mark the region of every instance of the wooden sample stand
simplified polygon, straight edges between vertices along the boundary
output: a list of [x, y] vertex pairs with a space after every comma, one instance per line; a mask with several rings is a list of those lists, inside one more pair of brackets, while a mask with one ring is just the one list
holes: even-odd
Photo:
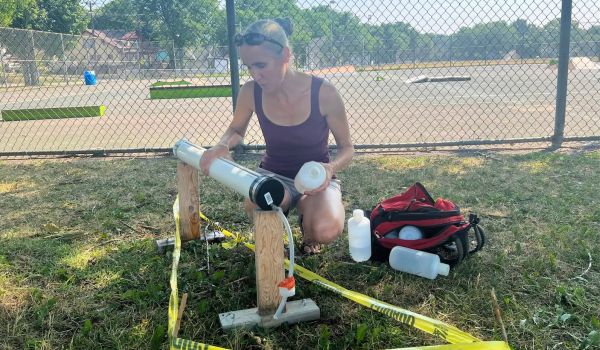
[[275, 327], [285, 323], [291, 324], [306, 321], [320, 319], [320, 308], [310, 299], [306, 299], [287, 302], [285, 310], [277, 321], [273, 317], [281, 299], [277, 285], [285, 277], [283, 265], [284, 261], [284, 247], [281, 232], [282, 223], [275, 211], [268, 211], [256, 210], [254, 215], [255, 231], [255, 254], [257, 297], [257, 303], [258, 307], [254, 308], [223, 313], [219, 314], [219, 318], [222, 328], [226, 330], [237, 328], [250, 328], [255, 326], [268, 327]]
[[[286, 323], [291, 324], [306, 321], [320, 319], [320, 310], [313, 300], [307, 299], [288, 301], [283, 313], [277, 321], [273, 318], [281, 299], [277, 285], [285, 278], [284, 263], [284, 247], [282, 233], [282, 222], [275, 211], [268, 211], [256, 210], [254, 214], [255, 232], [255, 259], [256, 269], [257, 303], [258, 307], [254, 308], [222, 313], [218, 315], [223, 329], [248, 328], [256, 326], [273, 327]], [[197, 169], [179, 160], [177, 168], [177, 188], [179, 195], [180, 232], [182, 242], [204, 238], [201, 232], [201, 223], [199, 217], [200, 200], [198, 193], [199, 175]], [[157, 240], [157, 245], [159, 252], [163, 252], [165, 248], [174, 245], [174, 238]], [[216, 232], [206, 236], [207, 241], [224, 238]]]
[[[182, 242], [193, 240], [205, 240], [209, 242], [218, 241], [226, 238], [221, 232], [211, 232], [205, 235], [201, 235], [201, 223], [199, 217], [199, 212], [200, 202], [198, 193], [199, 181], [199, 175], [197, 170], [191, 166], [179, 160], [177, 167], [177, 189], [179, 196], [180, 233]], [[167, 247], [173, 247], [175, 243], [175, 237], [156, 240], [157, 248], [159, 253], [163, 253]]]

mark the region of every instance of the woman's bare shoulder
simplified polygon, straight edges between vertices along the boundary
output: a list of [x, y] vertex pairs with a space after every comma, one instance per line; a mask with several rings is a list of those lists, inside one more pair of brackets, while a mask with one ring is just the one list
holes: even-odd
[[245, 82], [242, 86], [240, 91], [244, 90], [248, 90], [252, 91], [254, 88], [254, 84], [255, 84], [254, 80], [250, 80], [246, 82]]
[[242, 106], [253, 111], [254, 109], [254, 87], [255, 83], [252, 79], [243, 84], [239, 92], [237, 101], [238, 107]]
[[254, 80], [250, 80], [250, 81], [245, 82], [240, 89], [240, 96], [244, 95], [248, 97], [252, 97], [254, 94], [254, 90], [255, 84]]
[[332, 104], [336, 105], [340, 103], [341, 99], [338, 91], [336, 87], [330, 82], [324, 79], [319, 92], [319, 100], [322, 105], [327, 106]]

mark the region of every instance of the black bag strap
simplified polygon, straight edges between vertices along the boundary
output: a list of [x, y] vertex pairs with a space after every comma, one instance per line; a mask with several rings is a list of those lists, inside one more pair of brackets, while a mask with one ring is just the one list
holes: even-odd
[[[469, 216], [469, 226], [453, 235], [445, 244], [431, 251], [439, 255], [442, 262], [454, 267], [469, 256], [474, 253], [482, 249], [485, 244], [485, 234], [483, 228], [478, 225], [480, 220], [476, 214], [472, 213]], [[473, 235], [469, 234], [471, 229], [473, 229]]]
[[473, 213], [469, 213], [469, 219], [470, 227], [472, 227], [474, 231], [475, 242], [474, 243], [474, 248], [470, 249], [468, 253], [471, 254], [476, 252], [482, 249], [485, 244], [486, 239], [485, 238], [485, 233], [482, 227], [478, 225], [480, 221], [479, 217]]

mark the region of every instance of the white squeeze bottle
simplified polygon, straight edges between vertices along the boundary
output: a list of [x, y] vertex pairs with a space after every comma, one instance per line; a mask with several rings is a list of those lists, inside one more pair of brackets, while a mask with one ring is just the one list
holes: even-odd
[[446, 276], [449, 274], [449, 265], [440, 262], [440, 259], [438, 255], [401, 246], [396, 246], [391, 251], [389, 258], [389, 263], [391, 267], [397, 270], [430, 279], [435, 279], [438, 274]]
[[307, 162], [301, 167], [294, 180], [294, 185], [296, 189], [299, 193], [303, 193], [307, 191], [313, 190], [319, 187], [325, 182], [326, 176], [326, 171], [322, 164], [318, 162], [312, 161]]
[[360, 209], [356, 209], [353, 212], [353, 216], [348, 221], [348, 238], [350, 254], [354, 261], [361, 262], [368, 260], [371, 255], [370, 220], [364, 216], [364, 211]]

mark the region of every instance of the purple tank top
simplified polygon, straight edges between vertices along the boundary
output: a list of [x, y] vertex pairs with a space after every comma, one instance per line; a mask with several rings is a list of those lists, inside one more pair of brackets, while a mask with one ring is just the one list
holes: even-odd
[[291, 126], [283, 126], [272, 123], [264, 114], [262, 102], [262, 90], [258, 84], [254, 83], [254, 96], [255, 110], [266, 144], [266, 152], [262, 159], [260, 167], [271, 172], [290, 178], [294, 178], [302, 165], [306, 162], [311, 161], [326, 163], [330, 161], [328, 146], [329, 127], [324, 116], [320, 114], [319, 103], [319, 91], [324, 79], [312, 76], [310, 100], [311, 108], [309, 117], [302, 124]]

